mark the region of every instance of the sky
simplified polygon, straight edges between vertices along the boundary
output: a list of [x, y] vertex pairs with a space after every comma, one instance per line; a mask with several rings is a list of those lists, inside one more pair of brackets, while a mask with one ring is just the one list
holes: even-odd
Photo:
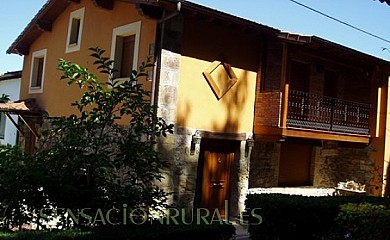
[[[307, 35], [314, 35], [325, 39], [386, 60], [390, 61], [390, 6], [377, 0], [190, 0], [190, 1], [265, 25], [285, 31]], [[3, 4], [0, 10], [0, 73], [11, 71], [21, 70], [23, 65], [23, 57], [15, 54], [5, 54], [8, 48], [28, 24], [47, 0], [6, 0], [7, 4]], [[300, 3], [343, 22], [384, 39], [382, 40], [352, 28], [304, 7], [295, 2]]]

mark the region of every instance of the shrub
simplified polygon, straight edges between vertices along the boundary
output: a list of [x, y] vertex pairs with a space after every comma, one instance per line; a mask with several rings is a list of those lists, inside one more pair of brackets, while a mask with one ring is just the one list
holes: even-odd
[[0, 146], [0, 228], [16, 227], [20, 228], [24, 223], [31, 222], [34, 217], [33, 211], [40, 208], [46, 204], [46, 199], [42, 191], [40, 183], [42, 176], [40, 169], [36, 168], [35, 162], [31, 156], [26, 154], [17, 146], [11, 146]]
[[[339, 235], [343, 230], [335, 227], [341, 223], [345, 218], [343, 214], [344, 205], [349, 203], [356, 205], [364, 203], [369, 203], [381, 210], [381, 206], [389, 206], [389, 199], [383, 198], [363, 196], [359, 197], [307, 197], [294, 195], [272, 194], [253, 194], [247, 196], [246, 205], [247, 209], [262, 208], [257, 212], [262, 216], [263, 222], [259, 225], [250, 225], [249, 231], [254, 239], [330, 239], [330, 231], [337, 231]], [[363, 215], [370, 211], [363, 212], [364, 208], [358, 208], [358, 212]], [[248, 219], [253, 222], [258, 219]]]
[[329, 234], [328, 239], [343, 239], [366, 240], [386, 240], [390, 239], [390, 230], [388, 226], [390, 219], [390, 210], [388, 206], [371, 204], [372, 203], [348, 203], [340, 206], [340, 211], [335, 219], [335, 225]]
[[180, 240], [200, 240], [209, 239], [224, 240], [231, 239], [235, 231], [234, 227], [228, 224], [200, 225], [193, 224], [191, 225], [163, 225], [158, 223], [151, 225], [146, 224], [138, 226], [122, 226], [114, 227], [94, 228], [87, 230], [74, 230], [54, 231], [50, 232], [46, 231], [23, 231], [12, 233], [0, 233], [0, 240], [33, 240], [37, 239], [42, 240], [157, 240], [161, 239]]

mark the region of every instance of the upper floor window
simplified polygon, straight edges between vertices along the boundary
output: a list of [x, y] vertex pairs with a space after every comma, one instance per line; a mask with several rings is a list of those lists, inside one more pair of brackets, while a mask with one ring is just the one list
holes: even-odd
[[69, 20], [68, 31], [67, 43], [66, 48], [66, 53], [68, 53], [81, 50], [80, 49], [82, 32], [83, 26], [84, 14], [85, 8], [82, 8], [75, 11], [71, 12]]
[[31, 68], [30, 81], [30, 86], [29, 93], [42, 93], [43, 91], [43, 86], [45, 69], [46, 55], [47, 51], [48, 50], [44, 49], [43, 50], [37, 51], [32, 54]]
[[113, 30], [112, 42], [111, 57], [114, 62], [114, 68], [118, 70], [114, 75], [114, 78], [126, 78], [130, 76], [132, 70], [137, 68], [139, 45], [140, 36], [141, 22], [137, 22], [118, 27]]

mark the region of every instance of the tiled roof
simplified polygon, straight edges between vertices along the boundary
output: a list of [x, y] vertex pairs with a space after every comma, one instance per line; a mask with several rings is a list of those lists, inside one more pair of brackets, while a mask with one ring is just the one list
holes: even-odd
[[[337, 49], [336, 51], [347, 51], [357, 56], [388, 64], [388, 61], [365, 54], [359, 51], [354, 50], [333, 42], [314, 36], [306, 36], [297, 34], [282, 32], [279, 30], [262, 24], [213, 9], [188, 1], [182, 1], [182, 11], [188, 11], [193, 14], [199, 14], [207, 16], [215, 17], [224, 21], [229, 24], [233, 23], [238, 25], [245, 29], [266, 34], [270, 34], [273, 37], [278, 37], [285, 40], [295, 42], [301, 44], [310, 44], [314, 42], [317, 42], [324, 46], [326, 45], [328, 49]], [[71, 2], [80, 2], [80, 0], [49, 0], [36, 15], [30, 23], [12, 44], [7, 51], [7, 53], [28, 54], [30, 45], [39, 37], [43, 30], [50, 31], [53, 22]], [[132, 3], [155, 4], [161, 7], [166, 7], [166, 4], [173, 5], [179, 1], [177, 0], [127, 0], [124, 2]], [[101, 4], [106, 1], [93, 0], [95, 4]], [[390, 5], [390, 0], [378, 0], [381, 2], [385, 2]], [[106, 0], [108, 3], [116, 0]]]
[[[310, 35], [304, 35], [296, 33], [285, 32], [281, 32], [278, 34], [278, 38], [301, 45], [306, 44], [313, 46], [311, 47], [317, 49], [317, 52], [321, 51], [321, 54], [326, 55], [338, 56], [340, 59], [343, 55], [348, 61], [352, 60], [356, 61], [360, 60], [366, 63], [370, 62], [383, 63], [389, 66], [390, 62], [365, 53], [359, 51], [337, 43], [333, 42], [327, 40], [313, 35], [309, 36]], [[320, 46], [322, 50], [319, 49]]]
[[0, 112], [13, 113], [19, 114], [24, 113], [31, 115], [40, 115], [43, 113], [42, 109], [41, 109], [33, 98], [29, 98], [29, 99], [20, 100], [6, 103], [0, 103]]
[[[8, 49], [6, 53], [11, 54], [11, 53], [25, 55], [29, 54], [29, 46], [41, 35], [43, 31], [51, 31], [52, 24], [69, 4], [72, 2], [79, 2], [79, 0], [48, 0], [46, 4], [41, 9], [34, 17]], [[182, 2], [183, 8], [189, 9], [190, 11], [201, 12], [206, 14], [213, 15], [225, 20], [236, 22], [255, 29], [262, 29], [263, 31], [278, 32], [279, 30], [235, 16], [202, 6], [191, 2], [184, 1]], [[132, 3], [155, 4], [161, 5], [161, 8], [167, 4], [176, 6], [175, 5], [179, 0], [127, 0], [124, 2]], [[105, 2], [103, 1], [93, 0], [95, 4]], [[113, 1], [115, 0], [107, 0], [107, 2]]]
[[0, 75], [0, 81], [12, 79], [21, 78], [22, 74], [22, 71], [11, 71], [13, 72], [8, 72], [2, 75]]

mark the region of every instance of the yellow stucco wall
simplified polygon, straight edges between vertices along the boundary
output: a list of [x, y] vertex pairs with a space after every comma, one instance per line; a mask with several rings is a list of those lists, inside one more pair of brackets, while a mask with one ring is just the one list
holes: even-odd
[[[177, 125], [189, 128], [215, 132], [236, 133], [252, 132], [253, 126], [255, 93], [257, 72], [259, 67], [259, 58], [261, 55], [261, 40], [252, 34], [246, 32], [241, 28], [229, 26], [223, 23], [215, 22], [210, 22], [208, 18], [194, 16], [193, 18], [189, 17], [185, 18], [182, 40], [182, 48], [180, 66], [180, 75], [178, 95]], [[217, 99], [205, 78], [202, 74], [215, 61], [222, 61], [230, 64], [234, 72], [238, 79], [236, 83], [221, 99]]]
[[189, 57], [183, 56], [181, 60], [178, 105], [178, 120], [177, 125], [187, 127], [195, 128], [201, 130], [236, 133], [252, 131], [254, 112], [253, 106], [255, 97], [256, 73], [251, 71], [236, 68], [232, 66], [238, 80], [222, 98], [218, 100], [214, 94], [208, 83], [201, 73], [212, 63], [210, 62]]
[[[92, 71], [96, 72], [95, 68], [92, 64], [94, 60], [89, 56], [91, 52], [87, 48], [98, 46], [106, 51], [106, 56], [110, 58], [112, 36], [114, 28], [134, 22], [141, 21], [141, 29], [138, 62], [146, 61], [149, 51], [149, 44], [154, 43], [156, 25], [155, 21], [141, 17], [133, 4], [124, 3], [119, 1], [115, 1], [114, 10], [105, 10], [94, 5], [93, 1], [83, 0], [79, 4], [75, 3], [71, 3], [61, 15], [56, 20], [53, 24], [52, 32], [45, 32], [31, 45], [29, 53], [24, 59], [23, 74], [21, 88], [21, 99], [28, 98], [36, 98], [41, 107], [53, 116], [66, 115], [73, 113], [73, 108], [69, 107], [71, 103], [81, 96], [81, 92], [76, 86], [68, 87], [65, 81], [60, 81], [61, 72], [57, 68], [59, 58], [63, 58], [86, 67]], [[45, 76], [43, 89], [43, 93], [29, 94], [30, 73], [32, 53], [42, 49], [47, 49], [47, 56], [45, 70]], [[81, 50], [70, 53], [65, 53], [70, 13], [85, 6], [83, 30], [81, 38]], [[151, 89], [151, 82], [144, 81], [146, 88]], [[101, 76], [102, 80], [106, 76]]]

